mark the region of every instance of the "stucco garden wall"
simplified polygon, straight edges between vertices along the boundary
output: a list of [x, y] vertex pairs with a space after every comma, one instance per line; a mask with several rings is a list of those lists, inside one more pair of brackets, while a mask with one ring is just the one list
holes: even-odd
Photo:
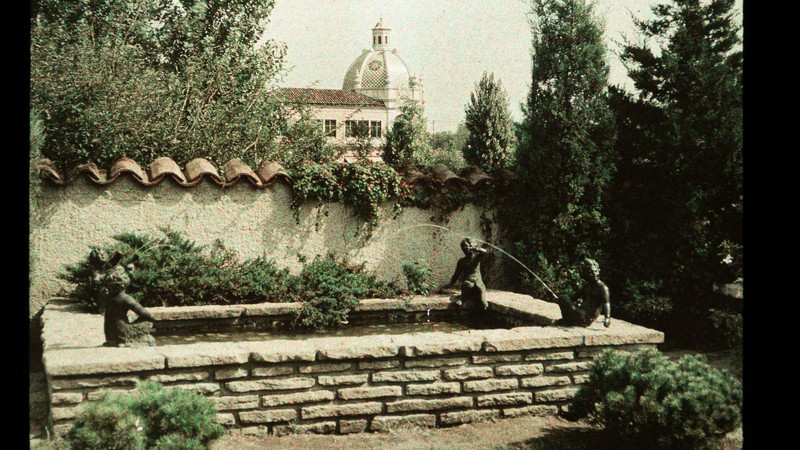
[[[369, 238], [362, 228], [365, 223], [340, 204], [329, 204], [317, 209], [314, 204], [304, 205], [297, 223], [290, 208], [292, 189], [282, 182], [260, 190], [244, 182], [223, 188], [205, 179], [198, 185], [186, 188], [168, 180], [151, 187], [143, 186], [127, 176], [122, 176], [107, 186], [98, 186], [82, 176], [61, 187], [46, 180], [35, 183], [31, 190], [30, 235], [30, 316], [35, 315], [48, 300], [70, 286], [56, 277], [66, 264], [72, 264], [87, 256], [91, 246], [112, 243], [112, 235], [124, 232], [156, 233], [162, 227], [171, 227], [201, 244], [210, 244], [218, 239], [227, 247], [250, 259], [263, 254], [295, 272], [300, 269], [299, 254], [311, 258], [331, 252], [354, 263], [363, 262], [383, 279], [404, 281], [401, 265], [424, 257], [433, 269], [435, 282], [446, 283], [460, 254], [459, 245], [462, 234], [486, 239], [481, 224], [491, 219], [493, 214], [470, 205], [450, 215], [445, 223], [432, 221], [433, 211], [406, 207], [394, 220], [391, 205], [386, 205], [379, 225]], [[430, 227], [421, 227], [417, 224], [442, 224], [456, 233]], [[492, 242], [497, 235], [497, 226], [492, 226]], [[487, 283], [492, 287], [490, 274]]]

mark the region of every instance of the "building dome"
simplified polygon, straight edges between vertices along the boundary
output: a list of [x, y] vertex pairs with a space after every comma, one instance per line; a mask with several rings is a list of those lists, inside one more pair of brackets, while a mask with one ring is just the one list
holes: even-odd
[[412, 75], [407, 65], [398, 53], [396, 49], [388, 47], [389, 33], [390, 29], [383, 26], [382, 19], [373, 29], [373, 44], [371, 50], [364, 50], [349, 67], [343, 80], [343, 89], [359, 91], [368, 96], [388, 100], [405, 97], [414, 98], [415, 92], [420, 91], [421, 84], [417, 78]]

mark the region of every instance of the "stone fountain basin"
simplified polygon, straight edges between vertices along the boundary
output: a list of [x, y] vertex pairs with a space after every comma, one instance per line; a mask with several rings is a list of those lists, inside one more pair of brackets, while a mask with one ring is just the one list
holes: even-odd
[[[103, 315], [86, 313], [76, 304], [53, 299], [43, 311], [43, 359], [49, 386], [52, 425], [58, 434], [67, 429], [83, 403], [98, 399], [100, 389], [131, 390], [137, 380], [153, 380], [177, 387], [199, 391], [216, 400], [219, 422], [231, 426], [260, 426], [275, 434], [298, 432], [344, 433], [382, 430], [408, 422], [423, 426], [443, 426], [528, 413], [557, 414], [584, 381], [591, 357], [606, 348], [634, 349], [651, 348], [664, 341], [664, 333], [616, 319], [605, 329], [600, 319], [588, 328], [544, 326], [560, 318], [558, 305], [505, 291], [488, 291], [489, 308], [518, 326], [508, 329], [488, 329], [447, 332], [423, 332], [393, 335], [311, 337], [302, 341], [275, 339], [261, 341], [197, 343], [140, 348], [104, 348]], [[268, 320], [291, 316], [300, 304], [270, 304], [149, 308], [160, 323], [180, 326], [181, 322]], [[353, 314], [410, 313], [456, 309], [447, 295], [409, 298], [362, 300]]]

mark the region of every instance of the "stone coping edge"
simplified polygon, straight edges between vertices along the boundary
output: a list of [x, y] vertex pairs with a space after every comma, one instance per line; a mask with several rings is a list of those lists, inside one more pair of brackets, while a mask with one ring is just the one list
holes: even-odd
[[[73, 376], [107, 374], [194, 367], [244, 364], [248, 362], [275, 363], [294, 361], [318, 361], [399, 357], [414, 357], [476, 352], [497, 352], [570, 347], [608, 346], [634, 344], [659, 344], [664, 342], [664, 333], [613, 318], [612, 327], [604, 328], [600, 319], [589, 327], [523, 326], [510, 329], [471, 330], [448, 333], [436, 332], [424, 332], [399, 335], [380, 335], [349, 337], [316, 337], [301, 341], [280, 339], [264, 341], [199, 343], [141, 348], [116, 348], [96, 346], [45, 349], [43, 358], [47, 376]], [[495, 308], [524, 311], [538, 308], [540, 314], [551, 314], [555, 305], [524, 295], [495, 291], [489, 297]], [[59, 314], [68, 314], [62, 306], [54, 305], [47, 320], [58, 320]], [[441, 305], [441, 299], [450, 302], [447, 296], [423, 298], [426, 306]], [[238, 311], [238, 307], [222, 307], [226, 312]], [[414, 300], [411, 304], [419, 305], [422, 300]]]

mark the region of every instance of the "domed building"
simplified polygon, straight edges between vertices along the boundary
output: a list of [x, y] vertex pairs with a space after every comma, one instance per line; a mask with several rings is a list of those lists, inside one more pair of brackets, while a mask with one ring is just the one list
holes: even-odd
[[368, 127], [370, 136], [375, 139], [382, 139], [400, 114], [400, 109], [405, 99], [424, 102], [422, 82], [411, 70], [395, 48], [390, 47], [390, 28], [384, 27], [382, 17], [372, 30], [372, 49], [364, 49], [352, 63], [345, 74], [341, 89], [284, 88], [279, 89], [288, 103], [310, 105], [314, 117], [318, 120], [330, 139], [339, 142], [346, 142], [354, 137], [357, 127]]

